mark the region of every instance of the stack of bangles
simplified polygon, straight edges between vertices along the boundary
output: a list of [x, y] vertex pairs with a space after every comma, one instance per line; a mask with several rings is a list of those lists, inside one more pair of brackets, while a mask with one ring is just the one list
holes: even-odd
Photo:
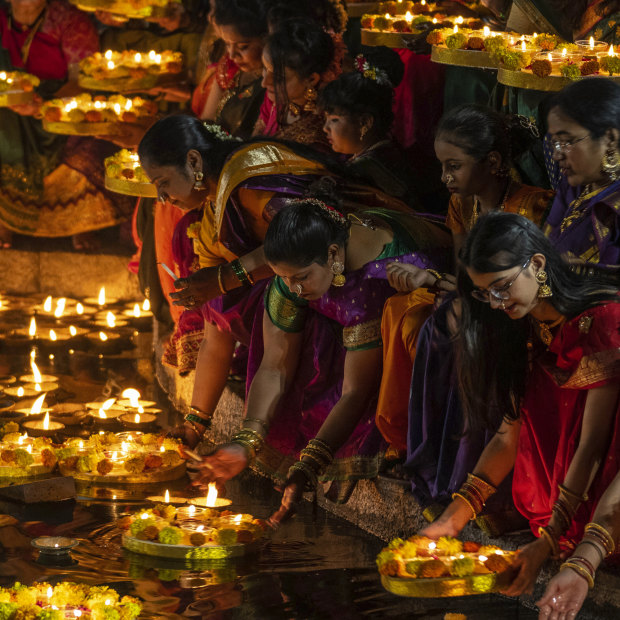
[[[611, 534], [602, 526], [596, 523], [592, 522], [586, 525], [584, 536], [580, 544], [587, 544], [593, 546], [597, 551], [602, 561], [614, 552], [615, 548], [615, 541]], [[590, 589], [594, 587], [595, 569], [592, 563], [585, 558], [577, 555], [573, 555], [561, 565], [561, 569], [566, 568], [570, 568], [586, 580]]]
[[248, 428], [243, 428], [235, 434], [231, 440], [231, 442], [242, 446], [245, 450], [248, 461], [248, 465], [251, 465], [255, 460], [257, 455], [261, 450], [264, 444], [263, 436], [255, 430]]
[[333, 460], [333, 453], [331, 447], [323, 440], [316, 438], [309, 441], [308, 445], [300, 452], [300, 460], [293, 464], [288, 471], [289, 479], [295, 471], [299, 471], [303, 473], [307, 480], [305, 487], [305, 491], [312, 491], [316, 489], [319, 476], [323, 475]]
[[473, 513], [472, 520], [476, 518], [483, 509], [488, 498], [496, 492], [496, 488], [473, 474], [468, 474], [466, 481], [459, 490], [452, 495], [453, 500], [458, 497], [467, 504]]
[[444, 274], [441, 273], [434, 269], [428, 268], [425, 270], [431, 275], [436, 278], [436, 280], [433, 285], [428, 289], [433, 292], [438, 292], [440, 289], [440, 285], [439, 287], [441, 281], [446, 279]]
[[587, 495], [580, 496], [560, 483], [558, 497], [553, 507], [551, 517], [547, 526], [540, 526], [538, 532], [540, 537], [544, 537], [551, 549], [553, 558], [559, 557], [560, 551], [559, 539], [571, 526], [575, 514], [582, 502], [587, 501]]
[[[251, 275], [243, 265], [239, 259], [235, 259], [228, 264], [239, 281], [241, 285], [250, 288], [254, 286], [255, 282]], [[218, 285], [222, 294], [226, 294], [228, 292], [224, 285], [223, 276], [223, 272], [224, 264], [220, 264], [218, 267], [217, 272]]]
[[[211, 427], [211, 416], [206, 412], [196, 407], [192, 406], [190, 408], [190, 412], [184, 416], [184, 422], [200, 437], [204, 436], [204, 431]], [[203, 426], [203, 430], [200, 429], [197, 425]]]

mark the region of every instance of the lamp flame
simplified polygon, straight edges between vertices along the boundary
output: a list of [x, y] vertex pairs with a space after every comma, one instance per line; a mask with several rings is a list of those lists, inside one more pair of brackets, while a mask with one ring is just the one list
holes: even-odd
[[129, 388], [124, 390], [121, 394], [123, 398], [130, 400], [131, 407], [137, 408], [140, 407], [139, 399], [140, 397], [140, 393], [137, 389]]
[[236, 525], [240, 524], [240, 523], [242, 519], [242, 514], [237, 514], [233, 519], [233, 520]]
[[105, 52], [104, 56], [106, 59], [107, 60], [111, 60], [112, 56], [112, 50], [110, 49]]
[[19, 387], [17, 391], [17, 396], [19, 397], [23, 397], [25, 392], [23, 387]]
[[141, 61], [141, 55], [140, 53], [136, 53], [134, 57], [134, 59], [136, 63], [140, 63]]
[[145, 312], [148, 312], [150, 309], [150, 301], [147, 299], [145, 299], [143, 303], [142, 308]]
[[46, 412], [43, 422], [43, 429], [45, 430], [49, 430], [49, 423], [50, 421], [49, 416], [49, 412]]
[[40, 414], [41, 412], [43, 403], [46, 396], [46, 394], [43, 394], [37, 398], [33, 404], [30, 413], [30, 415], [36, 414]]
[[137, 318], [141, 317], [140, 316], [140, 307], [138, 303], [137, 302], [134, 306], [133, 311], [133, 316]]
[[51, 312], [52, 306], [52, 296], [48, 296], [45, 300], [44, 305], [43, 303], [43, 308], [45, 312]]
[[77, 330], [75, 326], [71, 325], [69, 328], [70, 335], [73, 337], [76, 336], [77, 332]]
[[36, 335], [36, 322], [34, 316], [31, 319], [29, 327], [29, 331], [28, 331], [30, 338], [34, 338]]
[[408, 10], [405, 15], [405, 20], [409, 26], [412, 22], [413, 20], [413, 16]]
[[615, 56], [614, 47], [613, 49], [613, 44], [610, 44], [610, 46], [608, 52], [608, 56], [613, 57]]
[[489, 27], [488, 26], [484, 26], [483, 29], [483, 35], [486, 37], [490, 36], [490, 32], [491, 32]]
[[590, 36], [589, 40], [589, 44], [590, 50], [593, 50], [594, 48], [594, 40], [593, 36]]
[[453, 29], [453, 33], [458, 33], [459, 29], [458, 30], [458, 25], [455, 25]]
[[58, 302], [57, 303], [56, 308], [54, 312], [54, 316], [57, 318], [61, 318], [64, 313], [66, 304], [66, 298], [61, 298], [56, 301]]
[[562, 56], [564, 59], [567, 55], [567, 50], [568, 49], [564, 48], [562, 50]]
[[116, 319], [114, 314], [110, 311], [109, 311], [106, 316], [106, 320], [107, 324], [110, 328], [114, 328], [116, 325], [115, 323]]
[[464, 19], [463, 16], [458, 16], [456, 19], [456, 23], [458, 24], [462, 24], [464, 23]]
[[209, 483], [208, 487], [208, 491], [206, 499], [206, 507], [215, 507], [218, 494], [215, 483]]
[[49, 334], [51, 342], [52, 341], [56, 341], [57, 340], [57, 336], [54, 330], [52, 329], [51, 328]]
[[140, 423], [140, 414], [136, 413], [134, 418], [134, 422], [137, 424]]
[[49, 601], [53, 595], [53, 589], [50, 585], [47, 590], [46, 595]]
[[40, 372], [34, 360], [34, 358], [31, 358], [30, 364], [34, 379], [35, 384], [36, 383], [42, 383], [42, 377]]
[[169, 503], [170, 502], [170, 498], [169, 491], [166, 489], [164, 496], [164, 501], [165, 503]]
[[521, 43], [521, 51], [524, 52], [526, 51], [526, 44], [524, 40]]
[[115, 398], [111, 398], [104, 401], [104, 403], [102, 405], [102, 409], [107, 410], [113, 405], [116, 399]]
[[192, 504], [191, 504], [188, 509], [188, 514], [191, 518], [192, 517], [195, 515], [196, 510], [196, 506]]
[[100, 408], [98, 413], [99, 417], [99, 418], [103, 419], [107, 419], [107, 415], [104, 410], [103, 408]]
[[108, 339], [107, 333], [106, 335], [105, 332], [99, 332], [99, 337], [101, 341], [107, 341]]
[[80, 315], [84, 313], [84, 306], [79, 301], [76, 305], [76, 312], [79, 316]]
[[105, 287], [101, 287], [98, 297], [98, 304], [101, 306], [105, 305], [106, 301], [105, 292]]

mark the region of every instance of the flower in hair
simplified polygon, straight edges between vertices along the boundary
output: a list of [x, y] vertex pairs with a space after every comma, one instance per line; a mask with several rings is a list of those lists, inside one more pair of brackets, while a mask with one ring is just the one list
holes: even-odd
[[234, 137], [224, 130], [220, 125], [213, 123], [208, 123], [206, 122], [202, 124], [208, 132], [221, 141], [241, 141], [241, 138]]
[[357, 71], [362, 74], [364, 78], [370, 79], [381, 85], [384, 85], [393, 88], [393, 86], [387, 72], [370, 64], [366, 58], [360, 54], [356, 56], [355, 62]]
[[292, 200], [290, 204], [311, 204], [317, 207], [336, 223], [342, 225], [347, 225], [349, 220], [339, 211], [333, 207], [327, 204], [323, 201], [316, 198], [302, 198]]

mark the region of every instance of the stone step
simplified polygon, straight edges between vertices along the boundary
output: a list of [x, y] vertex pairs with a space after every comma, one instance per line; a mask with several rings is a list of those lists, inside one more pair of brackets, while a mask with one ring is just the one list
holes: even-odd
[[6, 293], [25, 294], [41, 293], [47, 295], [81, 298], [88, 297], [96, 297], [101, 287], [105, 286], [107, 296], [122, 299], [140, 299], [144, 296], [140, 292], [137, 276], [128, 271], [129, 256], [114, 254], [91, 254], [73, 251], [38, 251], [18, 249], [2, 249], [0, 253], [0, 292]]

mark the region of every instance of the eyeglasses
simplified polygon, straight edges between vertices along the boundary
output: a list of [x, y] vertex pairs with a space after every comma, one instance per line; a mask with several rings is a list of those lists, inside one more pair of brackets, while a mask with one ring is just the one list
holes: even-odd
[[574, 145], [584, 140], [590, 136], [590, 134], [586, 134], [586, 135], [580, 138], [570, 140], [560, 141], [551, 141], [551, 144], [556, 152], [570, 152], [570, 151]]
[[510, 299], [510, 294], [509, 289], [527, 266], [529, 265], [531, 258], [529, 258], [512, 279], [501, 287], [494, 287], [492, 286], [485, 290], [475, 289], [471, 293], [472, 296], [479, 301], [486, 303], [490, 303], [492, 297], [498, 301], [505, 301]]

